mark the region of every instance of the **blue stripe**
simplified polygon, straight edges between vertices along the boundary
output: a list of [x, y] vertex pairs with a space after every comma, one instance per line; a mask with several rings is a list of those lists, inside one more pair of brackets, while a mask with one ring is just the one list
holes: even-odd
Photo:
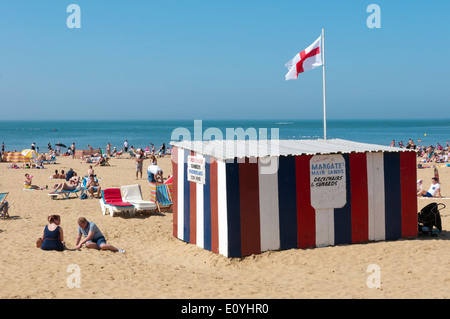
[[351, 189], [350, 170], [351, 170], [349, 158], [349, 154], [342, 154], [343, 158], [344, 156], [346, 171], [346, 203], [343, 208], [338, 208], [334, 209], [334, 227], [335, 241], [335, 245], [344, 244], [352, 244], [352, 228], [351, 221], [352, 223], [351, 214]]
[[229, 257], [241, 257], [241, 236], [240, 213], [240, 199], [239, 176], [239, 165], [236, 161], [232, 163], [226, 163], [226, 178], [227, 212], [228, 234], [228, 253]]
[[205, 155], [205, 174], [204, 195], [203, 194], [204, 201], [203, 203], [204, 207], [204, 249], [211, 250], [211, 211], [210, 188], [210, 158]]
[[389, 152], [384, 154], [384, 169], [385, 191], [385, 226], [386, 240], [393, 240], [401, 238], [401, 193], [400, 170], [400, 152]]
[[297, 248], [297, 211], [296, 188], [296, 181], [295, 158], [294, 156], [279, 156], [278, 181], [279, 218], [280, 232], [280, 246], [281, 250], [284, 250], [293, 248]]
[[190, 183], [187, 178], [188, 174], [188, 161], [187, 159], [190, 154], [189, 150], [184, 150], [184, 174], [182, 182], [184, 183], [184, 215], [183, 230], [184, 228], [183, 239], [184, 241], [189, 243], [190, 241]]

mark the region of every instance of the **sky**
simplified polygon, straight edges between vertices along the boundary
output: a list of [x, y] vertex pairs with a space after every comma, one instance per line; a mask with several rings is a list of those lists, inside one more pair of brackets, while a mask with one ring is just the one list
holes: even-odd
[[[31, 120], [204, 119], [323, 119], [322, 67], [301, 74], [297, 80], [285, 81], [286, 63], [316, 40], [325, 29], [326, 95], [327, 119], [396, 119], [449, 118], [450, 25], [448, 21], [450, 2], [445, 0], [417, 1], [373, 1], [233, 0], [13, 0], [0, 0], [0, 106], [2, 120]], [[371, 3], [380, 7], [380, 28], [369, 28], [366, 21], [373, 12], [366, 12]], [[80, 7], [80, 28], [68, 28], [67, 19], [74, 12], [66, 10], [71, 3]]]

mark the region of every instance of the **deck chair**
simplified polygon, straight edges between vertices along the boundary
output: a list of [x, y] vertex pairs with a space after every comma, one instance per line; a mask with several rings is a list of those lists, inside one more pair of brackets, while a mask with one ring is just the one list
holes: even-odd
[[105, 156], [106, 157], [103, 157], [104, 160], [101, 164], [100, 162], [100, 166], [110, 166], [109, 162], [109, 158]]
[[133, 185], [121, 186], [122, 198], [123, 202], [128, 202], [134, 205], [136, 209], [136, 210], [151, 211], [155, 211], [157, 207], [156, 203], [152, 201], [147, 201], [143, 200], [141, 189], [139, 184], [137, 184]]
[[61, 197], [63, 199], [68, 199], [72, 196], [70, 195], [74, 195], [75, 198], [79, 197], [84, 191], [84, 188], [82, 184], [80, 182], [80, 185], [76, 188], [73, 190], [62, 190], [58, 192], [54, 193], [50, 193], [47, 195], [51, 196], [52, 199], [56, 199], [59, 197]]
[[169, 178], [163, 183], [166, 184], [168, 186], [168, 190], [171, 198], [173, 198], [173, 176], [169, 176]]
[[52, 155], [52, 158], [49, 160], [42, 160], [43, 164], [56, 164], [56, 159], [55, 155]]
[[0, 193], [0, 217], [5, 218], [9, 218], [9, 214], [8, 212], [9, 208], [9, 204], [6, 200], [6, 198], [9, 193], [5, 192], [7, 193]]
[[168, 209], [172, 208], [173, 202], [168, 187], [168, 185], [159, 183], [150, 183], [150, 196], [151, 200], [155, 202], [160, 213], [162, 209]]
[[106, 215], [107, 211], [113, 218], [115, 213], [120, 212], [118, 213], [127, 212], [131, 215], [135, 215], [136, 209], [134, 205], [128, 202], [123, 202], [120, 188], [109, 188], [102, 190], [102, 198], [100, 199], [100, 203], [103, 215]]

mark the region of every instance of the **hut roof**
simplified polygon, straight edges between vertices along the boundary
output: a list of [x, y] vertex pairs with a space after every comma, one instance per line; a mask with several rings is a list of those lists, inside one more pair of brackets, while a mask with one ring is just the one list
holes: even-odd
[[331, 154], [378, 152], [390, 152], [413, 151], [408, 149], [372, 144], [363, 143], [339, 139], [318, 139], [314, 140], [222, 140], [200, 141], [189, 141], [171, 142], [170, 144], [178, 148], [194, 151], [198, 154], [209, 156], [223, 160], [238, 158], [249, 157], [284, 156]]

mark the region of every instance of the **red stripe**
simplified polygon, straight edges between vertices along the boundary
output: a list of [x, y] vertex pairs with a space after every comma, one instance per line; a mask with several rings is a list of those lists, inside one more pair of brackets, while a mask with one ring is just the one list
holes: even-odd
[[416, 156], [415, 152], [400, 152], [400, 173], [401, 195], [401, 218], [402, 238], [415, 237], [418, 235], [417, 204], [417, 200], [416, 185], [417, 181], [416, 160]]
[[[192, 244], [196, 244], [196, 235], [197, 233], [196, 228], [197, 224], [196, 215], [197, 210], [196, 205], [196, 191], [197, 183], [193, 182], [189, 182], [190, 192], [190, 233], [189, 242]], [[192, 150], [190, 156], [195, 156], [195, 154]]]
[[211, 158], [210, 169], [210, 194], [211, 216], [211, 251], [219, 254], [219, 238], [218, 215], [218, 191], [217, 170], [218, 170], [216, 161], [210, 157]]
[[298, 244], [298, 248], [305, 248], [314, 247], [316, 234], [315, 229], [315, 210], [311, 205], [310, 182], [310, 160], [312, 156], [307, 155], [295, 156], [296, 174], [297, 212], [297, 230], [298, 234], [297, 238]]
[[178, 237], [178, 217], [177, 219], [178, 213], [178, 162], [178, 149], [177, 147], [173, 147], [172, 152], [172, 163], [173, 185], [173, 199], [172, 197], [173, 205], [173, 235], [174, 237]]
[[320, 54], [320, 46], [318, 47], [313, 49], [308, 53], [306, 55], [305, 50], [301, 52], [300, 53], [300, 61], [296, 63], [297, 74], [304, 72], [303, 65], [304, 61], [309, 58], [317, 55]]
[[241, 256], [261, 253], [260, 234], [259, 200], [259, 188], [258, 163], [250, 163], [248, 158], [246, 158], [244, 163], [239, 163], [239, 182], [241, 222]]
[[368, 206], [367, 161], [366, 153], [350, 153], [349, 160], [350, 168], [346, 168], [350, 170], [351, 203], [351, 224], [352, 234], [351, 233], [352, 243], [356, 243], [366, 241], [369, 239], [368, 213]]

